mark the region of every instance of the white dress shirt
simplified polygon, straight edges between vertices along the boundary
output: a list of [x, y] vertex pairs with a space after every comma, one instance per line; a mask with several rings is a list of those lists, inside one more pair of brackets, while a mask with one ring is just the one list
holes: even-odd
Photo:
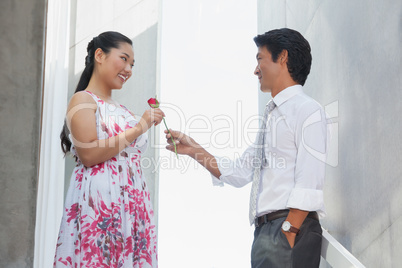
[[[327, 122], [324, 109], [313, 99], [304, 93], [301, 84], [286, 88], [276, 95], [273, 99], [276, 106], [268, 120], [265, 138], [265, 153], [266, 163], [261, 170], [259, 191], [257, 197], [257, 216], [283, 209], [293, 208], [308, 211], [317, 211], [320, 217], [325, 217], [325, 212], [323, 196], [323, 190], [325, 171], [325, 164], [328, 145]], [[231, 161], [220, 157], [216, 157], [221, 175], [219, 179], [213, 176], [213, 184], [223, 186], [224, 183], [237, 187], [242, 187], [253, 180], [253, 172], [252, 161], [255, 150], [254, 143], [238, 159]]]

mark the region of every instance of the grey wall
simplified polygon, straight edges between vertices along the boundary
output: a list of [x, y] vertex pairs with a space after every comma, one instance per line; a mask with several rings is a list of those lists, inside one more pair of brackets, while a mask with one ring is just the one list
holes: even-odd
[[402, 96], [401, 80], [402, 68], [401, 46], [402, 42], [402, 2], [389, 0], [382, 1], [370, 0], [306, 1], [258, 0], [258, 32], [262, 33], [275, 28], [288, 27], [300, 31], [309, 41], [312, 47], [313, 61], [312, 70], [304, 90], [324, 106], [338, 101], [338, 117], [334, 120], [339, 126], [338, 165], [334, 167], [328, 166], [325, 189], [325, 199], [328, 215], [323, 221], [323, 226], [364, 264], [368, 267], [400, 267], [399, 255], [402, 244], [402, 164], [402, 145], [401, 138], [402, 122], [400, 118], [402, 111], [400, 103]]
[[0, 5], [0, 60], [1, 64], [0, 71], [0, 161], [0, 174], [1, 178], [0, 197], [0, 267], [32, 267], [34, 250], [35, 216], [40, 132], [42, 63], [44, 35], [45, 0], [1, 0]]

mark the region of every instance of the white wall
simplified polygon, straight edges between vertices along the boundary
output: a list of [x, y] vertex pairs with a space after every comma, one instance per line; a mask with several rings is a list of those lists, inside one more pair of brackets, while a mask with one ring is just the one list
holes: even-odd
[[[257, 114], [258, 79], [253, 74], [256, 63], [255, 57], [257, 50], [252, 38], [256, 35], [256, 2], [223, 0], [201, 0], [197, 1], [177, 0], [170, 0], [163, 3], [162, 43], [161, 56], [161, 99], [168, 127], [184, 131], [206, 147], [211, 153], [233, 159], [244, 151], [248, 145], [243, 131], [249, 127], [250, 119]], [[160, 210], [159, 255], [160, 267], [190, 268], [207, 268], [250, 267], [250, 255], [253, 233], [248, 220], [248, 210], [250, 186], [238, 189], [230, 186], [214, 187], [209, 173], [196, 162], [185, 156], [180, 156], [177, 160], [174, 155], [162, 148], [160, 163]], [[255, 119], [250, 125], [258, 129], [258, 123]], [[253, 142], [255, 133], [249, 136]], [[165, 139], [161, 139], [161, 143], [166, 144]]]
[[313, 59], [312, 70], [306, 84], [306, 92], [325, 106], [333, 103], [337, 114], [333, 121], [339, 125], [338, 163], [327, 167], [327, 173], [325, 189], [325, 199], [328, 215], [322, 225], [364, 264], [368, 267], [400, 267], [399, 253], [402, 243], [402, 169], [400, 164], [402, 148], [400, 132], [402, 128], [400, 99], [402, 98], [401, 84], [402, 62], [401, 58], [402, 30], [401, 18], [402, 14], [402, 1], [353, 0], [324, 1], [314, 0], [306, 1], [258, 0], [258, 32], [262, 33], [275, 28], [289, 27], [300, 31], [311, 44]]

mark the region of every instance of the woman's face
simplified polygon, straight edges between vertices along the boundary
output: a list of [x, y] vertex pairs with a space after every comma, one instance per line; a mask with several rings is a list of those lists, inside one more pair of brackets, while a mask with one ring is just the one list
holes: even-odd
[[131, 77], [132, 73], [132, 68], [134, 65], [134, 54], [133, 49], [131, 45], [127, 43], [120, 43], [119, 48], [112, 48], [108, 54], [103, 54], [99, 65], [100, 77], [109, 89], [121, 89], [124, 83]]

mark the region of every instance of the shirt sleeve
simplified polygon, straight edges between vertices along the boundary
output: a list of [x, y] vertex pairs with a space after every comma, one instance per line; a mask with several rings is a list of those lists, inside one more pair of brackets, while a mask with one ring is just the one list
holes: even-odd
[[319, 105], [314, 105], [313, 108], [302, 109], [296, 124], [295, 142], [297, 149], [295, 172], [295, 185], [290, 194], [287, 204], [287, 208], [294, 208], [307, 211], [317, 211], [321, 217], [325, 215], [323, 192], [327, 151], [327, 122], [324, 110]]
[[253, 173], [253, 159], [255, 150], [252, 144], [240, 157], [234, 160], [224, 157], [219, 157], [215, 156], [221, 175], [219, 179], [212, 175], [212, 181], [214, 186], [224, 186], [224, 183], [231, 185], [238, 188], [243, 186], [252, 181]]

